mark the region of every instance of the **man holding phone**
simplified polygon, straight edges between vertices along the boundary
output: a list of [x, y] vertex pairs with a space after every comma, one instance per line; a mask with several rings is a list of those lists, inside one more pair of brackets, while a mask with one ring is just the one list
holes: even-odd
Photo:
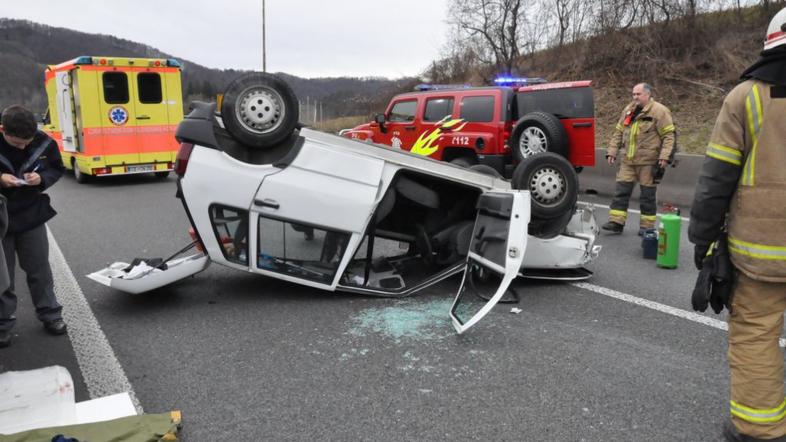
[[57, 214], [51, 206], [49, 196], [43, 192], [59, 180], [65, 171], [56, 142], [38, 129], [34, 115], [23, 107], [14, 105], [4, 109], [0, 118], [2, 135], [0, 139], [0, 193], [7, 198], [8, 230], [2, 242], [11, 286], [0, 294], [0, 347], [8, 347], [11, 342], [11, 331], [16, 319], [17, 296], [14, 292], [14, 273], [16, 256], [27, 278], [27, 282], [38, 318], [50, 334], [61, 335], [66, 332], [66, 325], [61, 316], [62, 307], [56, 300], [51, 269], [48, 258], [49, 247], [45, 223]]

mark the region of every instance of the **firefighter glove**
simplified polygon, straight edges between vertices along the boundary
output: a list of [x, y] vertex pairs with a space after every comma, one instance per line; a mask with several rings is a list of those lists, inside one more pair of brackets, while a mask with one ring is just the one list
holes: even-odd
[[694, 264], [698, 270], [702, 270], [707, 253], [710, 247], [709, 245], [702, 245], [696, 244], [694, 250]]

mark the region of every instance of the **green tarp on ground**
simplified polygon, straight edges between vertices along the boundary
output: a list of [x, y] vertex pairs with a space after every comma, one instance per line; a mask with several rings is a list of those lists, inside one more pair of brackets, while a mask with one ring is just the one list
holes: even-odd
[[177, 435], [180, 425], [180, 412], [174, 411], [168, 413], [139, 415], [126, 417], [108, 421], [87, 424], [73, 425], [31, 430], [10, 435], [0, 435], [0, 442], [51, 442], [53, 437], [61, 435], [67, 439], [72, 438], [82, 442], [134, 442], [177, 441]]

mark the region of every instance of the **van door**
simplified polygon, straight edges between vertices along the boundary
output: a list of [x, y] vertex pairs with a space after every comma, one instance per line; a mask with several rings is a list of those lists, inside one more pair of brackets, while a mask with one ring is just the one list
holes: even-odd
[[384, 161], [321, 147], [307, 141], [293, 163], [279, 172], [265, 176], [254, 199], [251, 212], [249, 239], [250, 253], [249, 267], [252, 271], [303, 284], [328, 289], [335, 287], [340, 268], [349, 261], [354, 244], [359, 242], [371, 217], [379, 191]]
[[67, 152], [77, 152], [78, 144], [74, 107], [72, 81], [71, 71], [62, 71], [55, 74], [56, 86], [56, 104], [61, 135], [63, 150]]
[[510, 191], [506, 192], [492, 192], [481, 195], [477, 204], [478, 212], [470, 244], [463, 280], [451, 309], [450, 314], [454, 327], [459, 334], [464, 332], [483, 318], [503, 296], [520, 270], [527, 244], [527, 228], [530, 218], [529, 193], [525, 191]]

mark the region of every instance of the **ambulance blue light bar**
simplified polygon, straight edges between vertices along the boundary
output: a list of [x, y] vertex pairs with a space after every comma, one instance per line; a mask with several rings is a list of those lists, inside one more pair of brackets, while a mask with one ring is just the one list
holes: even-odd
[[74, 62], [74, 64], [79, 65], [89, 65], [93, 64], [93, 60], [92, 57], [88, 56], [79, 56]]
[[417, 91], [445, 90], [452, 89], [458, 89], [469, 88], [472, 86], [465, 84], [429, 84], [426, 83], [415, 86], [414, 90]]
[[547, 82], [545, 79], [537, 77], [528, 78], [528, 77], [519, 78], [513, 77], [499, 77], [494, 80], [494, 84], [501, 86], [524, 86], [536, 84], [542, 84]]
[[182, 67], [181, 63], [175, 59], [167, 59], [166, 61], [166, 65], [169, 67]]

